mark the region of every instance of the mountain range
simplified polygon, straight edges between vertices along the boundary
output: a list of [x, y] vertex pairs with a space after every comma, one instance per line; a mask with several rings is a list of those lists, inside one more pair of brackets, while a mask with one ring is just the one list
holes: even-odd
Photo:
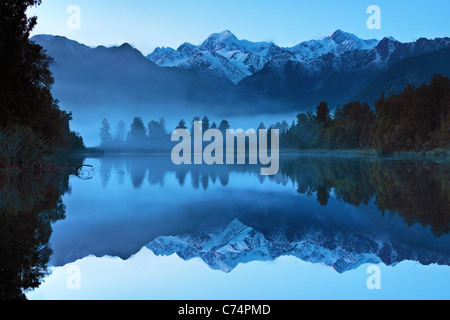
[[403, 44], [391, 37], [363, 40], [353, 34], [338, 30], [321, 39], [306, 41], [288, 49], [269, 42], [254, 42], [239, 39], [229, 30], [209, 36], [203, 43], [196, 45], [186, 42], [176, 49], [170, 48], [157, 48], [146, 56], [128, 44], [114, 47], [89, 47], [61, 36], [37, 35], [31, 40], [42, 45], [55, 60], [52, 70], [56, 81], [53, 91], [64, 107], [73, 111], [76, 117], [97, 119], [96, 113], [145, 115], [157, 117], [173, 115], [188, 116], [205, 113], [227, 115], [284, 114], [295, 111], [312, 110], [322, 101], [327, 101], [331, 109], [335, 107], [358, 99], [373, 104], [383, 91], [388, 94], [400, 92], [408, 83], [417, 86], [427, 83], [435, 72], [450, 76], [450, 38], [421, 39]]
[[236, 85], [242, 80], [259, 72], [269, 63], [276, 61], [296, 61], [302, 63], [311, 70], [317, 67], [314, 63], [315, 59], [330, 53], [338, 57], [347, 52], [357, 50], [369, 50], [378, 44], [378, 40], [363, 40], [353, 35], [339, 30], [320, 40], [314, 40], [303, 42], [291, 48], [282, 48], [271, 42], [252, 42], [245, 40], [240, 40], [228, 30], [221, 33], [212, 34], [200, 45], [196, 46], [186, 42], [176, 50], [169, 48], [156, 48], [147, 58], [159, 65], [165, 67], [169, 66], [194, 70], [203, 78], [220, 78]]
[[[306, 41], [290, 48], [283, 48], [269, 42], [252, 42], [239, 39], [229, 31], [213, 34], [198, 47], [186, 42], [176, 50], [169, 48], [158, 48], [146, 57], [160, 66], [193, 70], [203, 79], [217, 89], [228, 81], [235, 85], [235, 90], [229, 88], [228, 92], [233, 91], [234, 102], [256, 99], [263, 100], [281, 101], [289, 105], [313, 105], [323, 100], [338, 105], [349, 101], [356, 96], [368, 99], [366, 86], [388, 71], [391, 79], [401, 78], [401, 84], [394, 92], [398, 92], [412, 80], [419, 85], [430, 79], [429, 73], [440, 71], [447, 74], [449, 62], [441, 60], [430, 68], [424, 77], [414, 78], [401, 75], [396, 64], [403, 60], [450, 47], [450, 38], [441, 38], [430, 40], [422, 38], [412, 43], [402, 43], [389, 36], [379, 41], [375, 39], [363, 40], [352, 34], [339, 30], [322, 39]], [[410, 70], [423, 67], [429, 59], [425, 56], [423, 63], [410, 64]], [[370, 97], [371, 104], [380, 96], [381, 90], [376, 97]], [[388, 86], [382, 89], [394, 89]]]

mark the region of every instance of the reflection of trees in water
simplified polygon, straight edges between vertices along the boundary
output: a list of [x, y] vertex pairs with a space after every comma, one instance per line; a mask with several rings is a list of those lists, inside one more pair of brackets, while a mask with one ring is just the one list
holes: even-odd
[[144, 161], [137, 159], [132, 159], [135, 160], [131, 162], [127, 162], [127, 169], [130, 175], [133, 186], [136, 189], [140, 188], [143, 184], [145, 177], [146, 172], [148, 168], [148, 164]]
[[450, 163], [440, 163], [404, 162], [383, 165], [375, 162], [371, 168], [371, 180], [377, 191], [376, 198], [376, 203], [380, 210], [399, 214], [409, 226], [419, 222], [424, 226], [430, 226], [434, 234], [438, 236], [449, 233], [450, 229]]
[[163, 171], [159, 170], [151, 170], [150, 168], [148, 175], [148, 181], [150, 185], [158, 185], [162, 187], [164, 186], [165, 173]]
[[227, 186], [229, 182], [229, 173], [227, 172], [220, 172], [218, 178], [219, 176], [219, 180], [222, 186]]
[[[285, 186], [291, 182], [299, 193], [316, 197], [318, 202], [323, 206], [327, 205], [331, 196], [340, 201], [356, 206], [367, 205], [373, 198], [380, 211], [399, 214], [409, 224], [420, 223], [425, 226], [430, 226], [437, 236], [449, 232], [450, 220], [449, 213], [450, 193], [449, 182], [450, 164], [418, 161], [378, 161], [371, 159], [305, 158], [287, 159], [281, 159], [280, 164], [280, 172], [274, 176], [266, 177], [259, 175], [260, 166], [241, 165], [195, 166], [197, 165], [179, 166], [173, 165], [167, 157], [131, 157], [105, 158], [101, 160], [102, 166], [118, 170], [126, 166], [134, 188], [140, 188], [143, 184], [145, 177], [148, 171], [148, 184], [163, 186], [166, 174], [173, 172], [180, 186], [184, 186], [189, 175], [193, 189], [207, 189], [212, 185], [219, 183], [223, 186], [228, 186], [231, 173], [238, 173], [255, 175], [260, 182], [268, 181]], [[112, 163], [104, 166], [103, 161], [112, 161]]]
[[177, 172], [176, 173], [176, 178], [180, 185], [180, 186], [184, 186], [186, 177], [187, 175], [187, 171], [179, 171]]
[[173, 165], [168, 157], [144, 157], [137, 155], [133, 156], [100, 157], [100, 163], [101, 167], [100, 172], [103, 187], [107, 186], [111, 176], [116, 175], [122, 185], [124, 181], [125, 173], [129, 174], [133, 187], [137, 189], [142, 187], [146, 178], [150, 185], [155, 185], [164, 186], [166, 175], [173, 172], [180, 186], [184, 186], [188, 177], [193, 188], [198, 189], [202, 188], [206, 191], [212, 183], [214, 185], [219, 182], [223, 186], [227, 186], [229, 182], [229, 176], [231, 172], [238, 172], [245, 173], [251, 171], [258, 174], [259, 169], [254, 166], [199, 166], [195, 165], [179, 166]]
[[105, 187], [108, 185], [113, 167], [112, 163], [108, 161], [104, 161], [101, 163], [100, 174], [101, 178], [102, 186]]
[[368, 204], [374, 192], [373, 188], [370, 182], [369, 169], [369, 162], [360, 160], [324, 159], [300, 159], [291, 161], [285, 161], [281, 163], [280, 171], [294, 181], [297, 186], [297, 192], [311, 196], [316, 195], [318, 202], [322, 205], [327, 205], [332, 189], [338, 200], [358, 206], [362, 204]]
[[[69, 172], [56, 175], [24, 174], [12, 174], [0, 175], [0, 299], [26, 299], [26, 291], [39, 287], [43, 277], [47, 274], [47, 265], [52, 251], [49, 245], [52, 229], [52, 223], [65, 218], [65, 208], [61, 198], [63, 194], [70, 193], [69, 184]], [[75, 168], [83, 163], [84, 158], [66, 159], [62, 165], [69, 168]]]
[[310, 195], [316, 195], [318, 202], [322, 205], [326, 205], [332, 190], [338, 200], [357, 206], [362, 204], [367, 205], [371, 199], [375, 197], [375, 203], [381, 211], [399, 215], [410, 225], [419, 223], [425, 226], [430, 226], [433, 233], [438, 236], [450, 232], [450, 189], [449, 185], [450, 169], [450, 164], [418, 161], [380, 161], [337, 159], [330, 160], [322, 159], [302, 159], [294, 161], [285, 162], [281, 167], [282, 173], [290, 177], [297, 184], [299, 193]]
[[52, 223], [65, 218], [65, 208], [61, 200], [61, 195], [66, 189], [61, 190], [60, 177], [52, 176], [25, 176], [8, 175], [0, 177], [0, 299], [25, 299], [24, 291], [37, 288], [47, 272], [46, 266], [52, 252], [48, 244], [52, 231]]
[[202, 173], [201, 176], [202, 186], [204, 190], [207, 190], [208, 189], [209, 181], [209, 177], [207, 173]]

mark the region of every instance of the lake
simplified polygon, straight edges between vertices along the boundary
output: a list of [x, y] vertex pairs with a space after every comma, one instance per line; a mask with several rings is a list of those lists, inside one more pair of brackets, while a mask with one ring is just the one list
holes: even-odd
[[4, 296], [18, 296], [23, 289], [29, 299], [266, 299], [450, 299], [450, 163], [445, 161], [365, 158], [326, 156], [281, 155], [279, 172], [276, 176], [261, 177], [259, 165], [219, 165], [213, 166], [173, 165], [168, 155], [124, 154], [90, 158], [75, 158], [71, 166], [88, 165], [77, 173], [50, 177], [21, 176], [1, 178], [2, 275], [0, 281]]

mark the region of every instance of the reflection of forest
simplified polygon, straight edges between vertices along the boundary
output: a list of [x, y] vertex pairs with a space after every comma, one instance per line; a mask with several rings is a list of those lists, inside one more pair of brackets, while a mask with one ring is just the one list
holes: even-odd
[[[68, 180], [68, 173], [58, 175], [26, 174], [0, 175], [0, 299], [25, 299], [26, 291], [38, 287], [47, 272], [47, 265], [52, 251], [48, 244], [52, 231], [52, 223], [65, 218], [65, 207], [62, 202], [61, 197], [64, 193], [69, 191]], [[77, 166], [77, 162], [71, 165]]]
[[430, 227], [434, 234], [438, 236], [450, 232], [450, 163], [438, 163], [418, 161], [376, 161], [354, 160], [333, 160], [315, 159], [313, 160], [300, 160], [285, 162], [281, 167], [281, 171], [297, 184], [299, 193], [316, 194], [318, 200], [322, 205], [326, 205], [332, 190], [338, 200], [357, 206], [368, 203], [373, 196], [377, 207], [383, 212], [397, 213], [410, 225], [417, 223]]
[[425, 226], [430, 226], [434, 234], [438, 236], [450, 232], [450, 163], [446, 162], [441, 163], [426, 161], [386, 160], [382, 161], [355, 159], [306, 158], [282, 159], [280, 163], [280, 172], [274, 177], [260, 177], [258, 166], [245, 165], [241, 166], [174, 166], [167, 157], [145, 158], [134, 156], [132, 157], [106, 157], [101, 159], [101, 173], [104, 186], [109, 182], [112, 170], [118, 175], [119, 183], [123, 183], [125, 172], [130, 175], [132, 183], [135, 188], [141, 187], [146, 177], [149, 184], [163, 186], [166, 174], [173, 173], [181, 186], [185, 185], [188, 175], [194, 189], [207, 188], [218, 183], [223, 186], [228, 185], [231, 173], [252, 173], [262, 182], [266, 179], [281, 184], [293, 183], [299, 193], [314, 196], [321, 205], [326, 206], [332, 194], [340, 201], [357, 206], [368, 204], [373, 197], [377, 206], [383, 213], [399, 214], [409, 225], [420, 223]]
[[[210, 186], [218, 183], [223, 186], [228, 186], [230, 173], [234, 172], [247, 173], [251, 172], [259, 176], [260, 171], [259, 167], [250, 165], [229, 166], [227, 165], [211, 166], [185, 165], [177, 166], [173, 164], [169, 158], [163, 156], [159, 157], [121, 156], [117, 157], [109, 157], [101, 158], [101, 168], [100, 170], [103, 186], [107, 186], [111, 176], [117, 176], [119, 184], [123, 184], [126, 172], [130, 176], [132, 184], [134, 188], [141, 188], [147, 176], [148, 183], [152, 185], [157, 185], [164, 186], [166, 174], [173, 173], [181, 186], [185, 186], [187, 177], [189, 177], [194, 189], [202, 188], [206, 190]], [[280, 175], [275, 178], [280, 178]], [[264, 177], [259, 178], [264, 180]]]

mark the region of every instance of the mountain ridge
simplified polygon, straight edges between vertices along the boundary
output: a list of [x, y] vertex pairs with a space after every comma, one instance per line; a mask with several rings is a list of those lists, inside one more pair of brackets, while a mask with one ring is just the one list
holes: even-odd
[[[212, 34], [198, 46], [185, 42], [176, 49], [168, 47], [159, 47], [145, 57], [156, 65], [164, 68], [169, 67], [194, 71], [200, 78], [204, 82], [210, 86], [220, 95], [227, 91], [249, 91], [248, 83], [255, 83], [259, 90], [268, 91], [264, 87], [271, 85], [273, 78], [281, 76], [291, 81], [291, 76], [284, 71], [296, 69], [297, 77], [304, 78], [314, 86], [303, 91], [315, 93], [323, 87], [327, 77], [330, 73], [337, 72], [344, 74], [348, 78], [354, 73], [370, 72], [371, 80], [401, 60], [426, 53], [443, 49], [450, 46], [450, 37], [432, 39], [420, 38], [416, 41], [407, 43], [400, 42], [391, 37], [386, 37], [381, 40], [372, 39], [366, 40], [359, 38], [355, 35], [339, 29], [328, 36], [318, 40], [304, 41], [290, 48], [278, 46], [272, 42], [253, 42], [246, 40], [240, 40], [228, 30]], [[119, 46], [104, 47], [106, 46], [89, 47], [64, 37], [47, 35], [36, 35], [32, 39], [45, 47], [53, 38], [60, 42], [67, 41], [73, 48], [79, 46], [81, 53], [91, 50], [111, 49], [126, 47], [144, 58], [142, 53], [127, 42]], [[351, 89], [352, 93], [338, 99], [353, 98], [363, 87]], [[262, 83], [257, 79], [269, 74], [268, 81]], [[283, 92], [283, 95], [289, 96], [293, 93]], [[235, 96], [234, 92], [223, 97]], [[241, 94], [237, 94], [238, 99], [243, 98]], [[269, 91], [277, 91], [276, 86]], [[371, 81], [362, 82], [366, 85]], [[81, 54], [74, 49], [75, 54]], [[242, 81], [249, 78], [253, 79], [246, 81]], [[295, 95], [291, 98], [298, 99]], [[250, 99], [256, 98], [251, 95]]]
[[[200, 114], [220, 117], [280, 114], [287, 114], [315, 109], [321, 101], [326, 101], [331, 110], [341, 105], [354, 101], [355, 97], [365, 99], [372, 104], [382, 91], [389, 92], [391, 87], [390, 83], [397, 83], [396, 87], [406, 86], [408, 78], [395, 66], [404, 60], [450, 47], [450, 38], [421, 39], [404, 44], [388, 36], [380, 40], [363, 40], [352, 34], [339, 30], [320, 40], [309, 40], [291, 48], [282, 48], [271, 42], [255, 42], [240, 40], [229, 31], [213, 34], [201, 44], [196, 46], [186, 42], [177, 49], [155, 49], [154, 54], [158, 53], [163, 60], [150, 59], [128, 43], [110, 47], [103, 46], [91, 47], [60, 36], [38, 35], [31, 39], [44, 47], [55, 62], [51, 67], [55, 80], [53, 90], [62, 107], [73, 112], [75, 129], [92, 141], [98, 140], [98, 133], [89, 133], [87, 127], [97, 126], [107, 113], [113, 122], [124, 118], [119, 114], [136, 115], [152, 119], [167, 118], [173, 122]], [[414, 80], [415, 86], [428, 82], [430, 78], [422, 71], [425, 65], [433, 64], [433, 70], [445, 76], [450, 76], [448, 60], [443, 59], [433, 60], [432, 53], [410, 64], [409, 68], [418, 75]], [[389, 75], [389, 81], [380, 81], [376, 87], [371, 86], [371, 82], [382, 74]], [[88, 124], [86, 118], [93, 122]]]
[[[218, 63], [217, 59], [224, 58], [230, 63], [226, 66], [228, 72], [218, 72], [218, 77], [224, 77], [236, 84], [246, 77], [252, 75], [263, 68], [265, 64], [282, 56], [295, 60], [304, 61], [310, 60], [324, 54], [332, 52], [338, 55], [349, 50], [360, 49], [367, 49], [371, 48], [379, 42], [375, 39], [367, 40], [363, 40], [352, 34], [339, 30], [320, 40], [315, 40], [305, 41], [291, 48], [285, 48], [278, 46], [272, 42], [253, 42], [246, 40], [240, 40], [232, 33], [228, 29], [220, 33], [212, 33], [204, 42], [197, 46], [189, 43], [185, 43], [177, 49], [161, 47], [157, 48], [146, 57], [160, 66], [175, 66], [181, 68], [194, 69], [200, 74], [205, 70], [197, 68], [199, 59], [207, 63], [209, 68], [214, 69]], [[183, 50], [186, 46], [190, 47], [188, 51]]]

